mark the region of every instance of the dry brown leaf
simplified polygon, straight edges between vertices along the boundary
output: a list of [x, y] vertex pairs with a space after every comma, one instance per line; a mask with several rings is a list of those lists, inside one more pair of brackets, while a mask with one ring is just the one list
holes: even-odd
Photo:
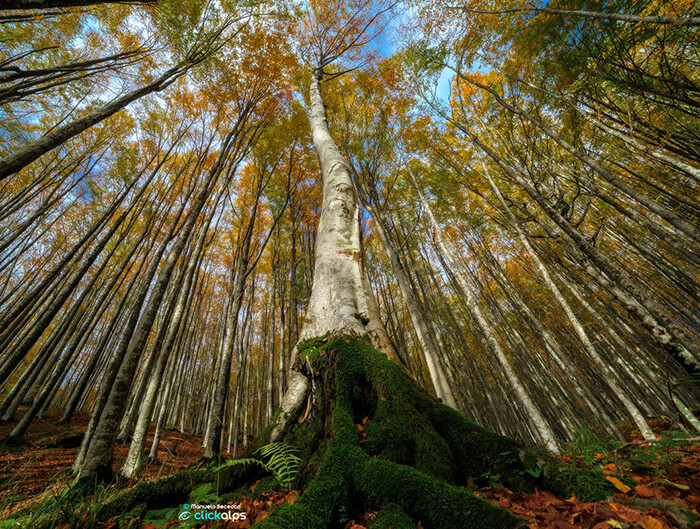
[[654, 491], [648, 487], [644, 485], [641, 484], [634, 487], [635, 492], [641, 497], [644, 498], [649, 499], [647, 498], [652, 498], [656, 495]]

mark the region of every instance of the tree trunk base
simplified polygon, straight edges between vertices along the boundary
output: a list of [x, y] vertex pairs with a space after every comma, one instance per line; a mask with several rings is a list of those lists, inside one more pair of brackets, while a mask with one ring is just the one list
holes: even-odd
[[[299, 366], [311, 379], [310, 403], [302, 413], [305, 421], [289, 425], [283, 441], [298, 448], [306, 465], [298, 479], [298, 486], [308, 486], [296, 504], [281, 506], [254, 527], [262, 529], [301, 527], [310, 529], [340, 526], [351, 513], [377, 512], [375, 527], [415, 527], [418, 521], [427, 529], [519, 527], [521, 522], [509, 513], [479, 498], [464, 486], [469, 481], [487, 483], [488, 477], [499, 473], [501, 482], [512, 489], [531, 490], [536, 486], [549, 489], [566, 498], [574, 494], [584, 500], [600, 500], [612, 494], [601, 473], [567, 467], [544, 452], [526, 450], [519, 442], [485, 430], [452, 409], [440, 403], [413, 383], [397, 365], [355, 338], [341, 337], [325, 343], [310, 341], [299, 345]], [[259, 443], [268, 442], [263, 434]]]

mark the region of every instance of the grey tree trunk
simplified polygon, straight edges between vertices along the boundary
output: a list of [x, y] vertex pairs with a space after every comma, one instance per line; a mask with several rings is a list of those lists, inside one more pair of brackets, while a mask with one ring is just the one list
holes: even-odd
[[439, 349], [423, 314], [423, 310], [418, 299], [410, 285], [409, 280], [399, 259], [398, 254], [388, 234], [385, 220], [374, 206], [366, 206], [375, 222], [375, 228], [392, 266], [392, 270], [400, 289], [402, 297], [405, 303], [425, 359], [433, 386], [438, 397], [445, 403], [456, 409], [456, 403], [440, 359]]
[[132, 91], [76, 120], [61, 126], [57, 127], [40, 138], [23, 146], [0, 160], [0, 180], [12, 175], [53, 149], [124, 108], [132, 102], [148, 94], [163, 90], [189, 70], [198, 61], [188, 60], [169, 69], [154, 81], [147, 85]]
[[433, 214], [429, 204], [414, 178], [410, 168], [406, 165], [407, 169], [432, 226], [435, 240], [442, 257], [455, 276], [464, 296], [469, 311], [487, 343], [489, 348], [496, 358], [506, 377], [539, 435], [540, 439], [548, 449], [555, 453], [559, 453], [559, 446], [549, 425], [532, 399], [512, 367], [511, 363], [497, 339], [491, 326], [483, 314], [468, 282], [456, 265], [453, 257], [444, 239], [441, 228]]

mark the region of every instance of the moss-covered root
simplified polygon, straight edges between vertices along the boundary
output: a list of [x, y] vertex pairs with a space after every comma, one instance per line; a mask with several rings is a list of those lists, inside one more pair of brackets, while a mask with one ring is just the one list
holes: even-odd
[[167, 507], [181, 503], [186, 503], [191, 492], [201, 484], [212, 482], [218, 484], [219, 490], [224, 491], [229, 491], [246, 482], [255, 469], [251, 467], [237, 466], [223, 467], [220, 471], [207, 470], [183, 471], [162, 479], [151, 481], [142, 481], [131, 487], [117, 493], [102, 504], [93, 517], [99, 521], [121, 515], [140, 505], [145, 505], [149, 510]]
[[369, 529], [416, 529], [417, 525], [397, 504], [390, 503], [384, 506], [377, 514], [377, 516], [373, 523], [370, 524]]
[[477, 497], [466, 488], [450, 485], [411, 468], [381, 459], [369, 459], [363, 467], [355, 483], [370, 506], [380, 507], [392, 502], [398, 504], [414, 521], [420, 521], [425, 528], [445, 529], [478, 528], [490, 529], [519, 527], [521, 522], [507, 511], [497, 507]]
[[485, 430], [454, 410], [445, 406], [440, 405], [432, 407], [430, 413], [431, 420], [437, 431], [447, 442], [453, 455], [453, 459], [461, 475], [478, 479], [480, 476], [497, 474], [501, 483], [513, 489], [530, 491], [537, 487], [553, 491], [558, 497], [567, 498], [573, 495], [584, 501], [600, 501], [608, 497], [614, 492], [610, 484], [599, 469], [580, 469], [562, 463], [543, 450], [526, 450], [522, 444], [510, 438]]

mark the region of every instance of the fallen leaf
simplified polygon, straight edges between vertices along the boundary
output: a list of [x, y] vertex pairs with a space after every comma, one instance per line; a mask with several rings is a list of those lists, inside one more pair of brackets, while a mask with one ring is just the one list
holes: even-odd
[[634, 487], [635, 492], [641, 497], [646, 499], [655, 497], [655, 493], [653, 490], [646, 486], [641, 484]]
[[685, 497], [685, 500], [689, 502], [689, 503], [696, 504], [696, 505], [700, 504], [700, 497], [698, 496], [693, 495], [689, 495]]
[[625, 493], [630, 492], [631, 488], [623, 483], [617, 478], [613, 476], [605, 476], [605, 479], [611, 483], [614, 487], [620, 491], [620, 492]]
[[646, 515], [641, 517], [638, 523], [643, 529], [663, 529], [663, 524], [657, 519], [649, 515]]

